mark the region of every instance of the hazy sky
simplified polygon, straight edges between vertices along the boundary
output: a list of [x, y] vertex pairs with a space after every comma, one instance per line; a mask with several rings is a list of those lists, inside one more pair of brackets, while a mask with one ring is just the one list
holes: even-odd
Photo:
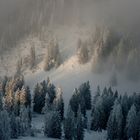
[[[48, 23], [66, 23], [66, 22], [75, 24], [78, 20], [80, 24], [84, 24], [88, 26], [90, 24], [104, 24], [108, 26], [114, 26], [114, 28], [121, 30], [126, 30], [130, 32], [131, 34], [131, 32], [136, 33], [138, 37], [140, 32], [139, 30], [140, 20], [140, 0], [0, 0], [0, 26], [1, 36], [7, 33], [5, 33], [9, 26], [10, 26], [10, 30], [11, 34], [17, 30], [22, 33], [22, 32], [26, 32], [26, 25], [29, 30], [32, 25], [31, 23], [37, 24], [40, 19], [40, 23], [47, 19]], [[48, 20], [52, 20], [51, 22]]]

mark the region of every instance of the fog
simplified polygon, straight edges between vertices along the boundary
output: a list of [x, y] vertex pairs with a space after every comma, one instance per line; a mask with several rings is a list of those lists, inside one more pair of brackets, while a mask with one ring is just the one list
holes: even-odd
[[[122, 31], [122, 30], [126, 30], [130, 32], [138, 31], [140, 15], [139, 14], [140, 1], [138, 0], [85, 0], [49, 0], [0, 0], [0, 29], [1, 33], [0, 37], [5, 39], [6, 37], [10, 39], [11, 41], [11, 34], [16, 36], [15, 38], [19, 38], [17, 36], [19, 36], [23, 37], [24, 34], [31, 31], [37, 30], [37, 28], [41, 28], [42, 24], [52, 24], [84, 24], [88, 26], [88, 25], [103, 24], [107, 26], [112, 26]], [[16, 32], [20, 32], [20, 35], [16, 35], [14, 34], [19, 34]], [[6, 34], [10, 34], [10, 35], [6, 35]]]
[[[139, 41], [140, 32], [139, 28], [140, 22], [140, 16], [139, 12], [140, 6], [140, 0], [0, 0], [0, 52], [2, 53], [5, 49], [15, 47], [19, 40], [32, 33], [39, 33], [43, 26], [47, 27], [51, 26], [52, 27], [56, 25], [61, 26], [65, 25], [70, 27], [74, 25], [81, 27], [83, 26], [88, 27], [101, 27], [108, 28], [116, 32], [119, 40], [111, 49], [108, 47], [104, 48], [107, 55], [103, 63], [109, 63], [109, 65], [114, 65], [111, 63], [115, 63], [118, 65], [116, 57], [121, 59], [123, 63], [120, 67], [129, 63], [129, 67], [126, 66], [125, 69], [130, 69], [130, 66], [132, 66], [130, 73], [135, 73], [134, 77], [137, 77], [137, 75], [140, 75], [139, 70], [140, 72], [139, 61], [139, 54], [140, 50], [139, 47], [140, 39]], [[94, 53], [97, 53], [96, 49], [101, 47], [106, 46], [107, 43], [98, 47], [96, 43], [91, 45], [94, 47]], [[118, 56], [118, 52], [116, 49], [123, 52], [123, 57]], [[122, 47], [114, 47], [117, 46], [122, 45], [121, 42], [126, 42], [122, 50], [120, 48]], [[99, 53], [98, 57], [101, 57], [102, 48]], [[126, 40], [132, 40], [133, 43], [127, 42]], [[126, 50], [128, 43], [130, 47]], [[101, 65], [100, 62], [97, 61], [98, 65]], [[101, 41], [100, 38], [97, 42]], [[102, 61], [102, 59], [99, 60]]]

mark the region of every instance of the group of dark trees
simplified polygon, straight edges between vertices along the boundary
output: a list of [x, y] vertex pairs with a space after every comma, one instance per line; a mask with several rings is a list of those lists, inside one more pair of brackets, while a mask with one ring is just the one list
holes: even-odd
[[1, 81], [0, 98], [0, 139], [3, 140], [8, 140], [11, 138], [18, 138], [19, 136], [23, 136], [28, 135], [29, 131], [30, 133], [31, 123], [31, 118], [32, 120], [31, 113], [31, 96], [29, 87], [25, 87], [24, 85], [24, 81], [23, 77], [19, 77], [11, 78], [6, 77]]
[[129, 140], [127, 139], [139, 140], [140, 136], [140, 115], [139, 117], [140, 111], [140, 95], [135, 93], [133, 95], [129, 96], [126, 95], [128, 94], [120, 95], [119, 95], [117, 91], [114, 93], [111, 88], [107, 89], [108, 88], [104, 88], [103, 92], [101, 94], [100, 88], [98, 87], [96, 95], [94, 96], [93, 103], [92, 112], [91, 117], [92, 115], [91, 126], [91, 130], [98, 131], [107, 130], [107, 139], [110, 140], [117, 140], [115, 139], [122, 140]]
[[61, 89], [60, 88], [56, 89], [56, 87], [51, 83], [49, 79], [46, 81], [44, 81], [39, 84], [36, 85], [34, 91], [34, 96], [33, 101], [34, 105], [33, 106], [33, 110], [38, 113], [42, 113], [45, 114], [45, 122], [44, 135], [48, 137], [57, 138], [61, 138], [62, 132], [62, 122], [64, 118], [64, 103], [62, 95], [63, 94]]
[[64, 129], [65, 140], [66, 139], [72, 139], [83, 140], [84, 138], [84, 130], [87, 126], [87, 119], [86, 112], [91, 109], [92, 105], [91, 104], [91, 94], [89, 82], [83, 83], [79, 88], [74, 90], [74, 93], [69, 103], [69, 109], [68, 109], [66, 117], [64, 117], [64, 103], [62, 95], [63, 95], [61, 88], [56, 89], [54, 85], [50, 83], [49, 79], [46, 81], [44, 81], [39, 84], [36, 85], [34, 91], [34, 104], [33, 108], [35, 112], [45, 114], [45, 122], [44, 135], [48, 137], [57, 138], [61, 138], [62, 136], [62, 125]]

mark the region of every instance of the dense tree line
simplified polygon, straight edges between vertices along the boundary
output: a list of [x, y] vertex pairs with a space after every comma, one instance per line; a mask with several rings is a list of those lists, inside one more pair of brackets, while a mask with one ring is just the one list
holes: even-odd
[[129, 96], [127, 94], [121, 95], [119, 95], [117, 91], [115, 92], [113, 92], [111, 88], [107, 89], [108, 88], [104, 88], [102, 94], [98, 86], [97, 94], [94, 97], [93, 101], [92, 114], [91, 113], [92, 118], [91, 125], [91, 129], [97, 131], [107, 130], [107, 136], [108, 140], [113, 140], [117, 139], [119, 140], [124, 139], [129, 140], [127, 139], [139, 140], [140, 136], [139, 127], [139, 121], [140, 101], [140, 95], [135, 93], [133, 95]]
[[[89, 81], [82, 84], [77, 89], [76, 87], [69, 102], [68, 110], [64, 117], [64, 107], [63, 92], [61, 88], [56, 88], [54, 84], [52, 84], [48, 78], [47, 80], [37, 84], [34, 89], [33, 98], [33, 112], [44, 114], [44, 134], [46, 137], [57, 138], [62, 138], [64, 132], [64, 138], [68, 140], [84, 140], [84, 133], [86, 129], [90, 129], [92, 131], [98, 131], [107, 130], [107, 139], [110, 140], [123, 140], [121, 139], [127, 140], [131, 139], [135, 140], [139, 140], [140, 136], [140, 95], [136, 93], [130, 96], [126, 95], [128, 94], [120, 95], [117, 90], [114, 92], [111, 87], [107, 88], [105, 87], [102, 91], [99, 86], [98, 86], [93, 98], [91, 93]], [[8, 140], [11, 138], [17, 138], [20, 136], [25, 136], [31, 134], [32, 124], [31, 126], [32, 116], [32, 102], [31, 97], [30, 88], [24, 86], [24, 81], [23, 77], [19, 77], [11, 78], [6, 77], [1, 81], [0, 104], [0, 139], [4, 140]], [[90, 112], [90, 117], [88, 116]]]

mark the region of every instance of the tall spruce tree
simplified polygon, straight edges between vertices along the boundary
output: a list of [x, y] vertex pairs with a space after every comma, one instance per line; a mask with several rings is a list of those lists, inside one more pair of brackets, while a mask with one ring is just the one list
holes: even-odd
[[111, 112], [107, 125], [107, 131], [108, 139], [112, 140], [119, 139], [119, 140], [122, 139], [122, 134], [123, 130], [122, 132], [123, 124], [123, 118], [122, 109], [120, 104], [118, 100], [116, 100], [114, 104], [113, 109]]
[[77, 116], [77, 114], [79, 106], [79, 91], [76, 89], [74, 89], [74, 92], [71, 98], [69, 103], [75, 115], [76, 118]]
[[10, 126], [10, 119], [8, 114], [6, 110], [2, 110], [4, 111], [0, 111], [0, 140], [10, 140], [10, 135], [11, 131]]
[[62, 133], [61, 122], [60, 113], [57, 111], [50, 111], [46, 113], [45, 116], [45, 124], [44, 135], [48, 137], [55, 138], [61, 138]]
[[74, 119], [75, 121], [74, 112], [72, 110], [70, 105], [69, 105], [66, 118], [65, 117], [64, 124], [64, 131], [65, 139], [68, 140], [73, 140], [74, 136], [74, 124], [75, 126]]
[[34, 99], [34, 104], [33, 109], [35, 112], [40, 113], [42, 112], [42, 109], [45, 105], [45, 97], [44, 93], [42, 89], [42, 85], [38, 84], [35, 86], [34, 93], [34, 97], [33, 101]]
[[3, 107], [3, 94], [4, 93], [0, 92], [0, 111], [2, 111]]
[[13, 112], [10, 117], [10, 126], [11, 130], [10, 135], [11, 133], [11, 138], [18, 138], [19, 134], [19, 132], [18, 128], [19, 130], [16, 118], [16, 116]]
[[128, 113], [126, 121], [126, 135], [128, 139], [132, 139], [136, 140], [136, 136], [137, 132], [136, 129], [137, 131], [137, 120], [136, 122], [137, 118], [136, 109], [135, 105], [132, 105]]
[[25, 97], [25, 105], [27, 108], [27, 106], [31, 107], [31, 95], [29, 86], [28, 85], [25, 89], [25, 94], [26, 92]]
[[28, 112], [29, 113], [27, 108], [23, 105], [21, 105], [20, 108], [20, 117], [19, 115], [20, 119], [20, 135], [22, 136], [26, 136], [28, 134], [30, 127], [30, 121], [28, 120], [30, 120], [29, 116]]
[[33, 45], [30, 49], [30, 68], [32, 69], [35, 65], [36, 54], [35, 53], [35, 47]]
[[54, 103], [56, 111], [58, 111], [60, 114], [61, 120], [65, 119], [64, 118], [64, 105], [63, 96], [62, 98], [63, 93], [61, 88], [58, 88], [56, 92], [57, 92], [56, 96], [56, 100], [55, 98]]
[[79, 88], [79, 93], [81, 98], [84, 98], [85, 102], [85, 106], [86, 110], [90, 110], [91, 108], [91, 94], [89, 81], [87, 82], [82, 84]]
[[77, 140], [83, 140], [84, 138], [84, 126], [83, 119], [81, 111], [81, 107], [79, 107], [77, 116], [75, 124], [75, 129], [74, 133], [75, 131], [74, 135], [74, 139]]
[[93, 113], [92, 114], [91, 129], [91, 130], [100, 131], [103, 129], [103, 125], [105, 120], [105, 114], [103, 104], [103, 98], [101, 96], [97, 98], [99, 99], [96, 101], [96, 102]]

